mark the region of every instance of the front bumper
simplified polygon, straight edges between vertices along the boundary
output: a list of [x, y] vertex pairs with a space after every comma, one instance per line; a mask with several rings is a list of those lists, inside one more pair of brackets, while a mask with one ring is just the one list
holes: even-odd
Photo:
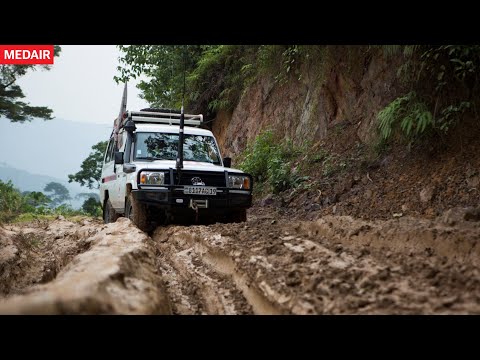
[[191, 200], [208, 200], [208, 209], [226, 209], [249, 208], [252, 204], [252, 194], [248, 191], [225, 188], [217, 188], [217, 195], [199, 195], [183, 194], [183, 186], [168, 185], [159, 189], [147, 189], [143, 188], [138, 190], [132, 190], [133, 197], [138, 201], [142, 203], [161, 208], [173, 208], [180, 209], [189, 207]]

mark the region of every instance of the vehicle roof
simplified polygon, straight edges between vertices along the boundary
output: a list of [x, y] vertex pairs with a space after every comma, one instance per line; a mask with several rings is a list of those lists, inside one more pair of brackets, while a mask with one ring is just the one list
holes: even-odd
[[[150, 124], [136, 123], [136, 132], [157, 132], [170, 133], [179, 134], [179, 125], [155, 124]], [[197, 127], [184, 126], [184, 134], [196, 135], [213, 136], [212, 132], [206, 129], [202, 129]]]

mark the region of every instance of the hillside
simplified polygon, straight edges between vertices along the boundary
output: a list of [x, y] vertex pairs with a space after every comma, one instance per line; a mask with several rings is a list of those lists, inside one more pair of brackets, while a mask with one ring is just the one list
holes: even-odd
[[[425, 65], [423, 58], [411, 59], [400, 51], [389, 53], [389, 47], [379, 48], [364, 46], [325, 46], [309, 60], [295, 58], [301, 63], [283, 81], [269, 73], [258, 75], [243, 91], [237, 101], [228, 109], [218, 109], [212, 123], [212, 128], [225, 155], [230, 156], [237, 165], [241, 162], [248, 144], [252, 144], [259, 134], [269, 129], [274, 133], [276, 143], [292, 143], [305, 149], [296, 158], [290, 161], [290, 170], [310, 178], [299, 186], [271, 196], [268, 189], [257, 199], [271, 205], [277, 210], [312, 219], [328, 214], [349, 215], [370, 219], [410, 215], [432, 218], [453, 207], [479, 206], [480, 200], [480, 160], [477, 155], [480, 151], [480, 122], [475, 111], [458, 111], [459, 99], [469, 100], [464, 103], [473, 108], [480, 100], [477, 93], [478, 83], [473, 79], [464, 85], [452, 76], [448, 83], [448, 91], [439, 91], [438, 87], [447, 85], [437, 81], [444, 73], [425, 79], [420, 85], [399, 72], [414, 61]], [[379, 130], [379, 113], [396, 99], [408, 99], [403, 95], [414, 88], [418, 98], [406, 105], [419, 108], [439, 123], [446, 120], [440, 114], [448, 114], [449, 132], [443, 131], [434, 121], [428, 131], [417, 136], [406, 137], [398, 125], [388, 141], [384, 141]], [[434, 69], [447, 62], [440, 62], [441, 56], [437, 63], [427, 64]], [[417, 127], [415, 115], [411, 115], [413, 129]], [[436, 99], [430, 107], [428, 100], [419, 100], [421, 94], [424, 99]], [[442, 102], [451, 105], [440, 111]]]

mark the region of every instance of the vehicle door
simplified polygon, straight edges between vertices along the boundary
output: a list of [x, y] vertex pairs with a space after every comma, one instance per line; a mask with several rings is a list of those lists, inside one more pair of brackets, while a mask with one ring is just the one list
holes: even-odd
[[[124, 212], [125, 205], [126, 183], [126, 173], [123, 172], [123, 164], [116, 164], [115, 167], [115, 172], [116, 178], [114, 184], [114, 189], [112, 199], [112, 204], [115, 209], [119, 212]], [[127, 138], [127, 134], [128, 133], [124, 132], [118, 135], [121, 142], [120, 147], [118, 151], [123, 152], [125, 151]], [[124, 154], [124, 158], [126, 158], [125, 153]]]
[[102, 169], [101, 188], [103, 193], [108, 192], [110, 200], [112, 202], [112, 185], [116, 179], [116, 175], [114, 173], [114, 164], [113, 153], [114, 143], [113, 139], [110, 139], [107, 149]]

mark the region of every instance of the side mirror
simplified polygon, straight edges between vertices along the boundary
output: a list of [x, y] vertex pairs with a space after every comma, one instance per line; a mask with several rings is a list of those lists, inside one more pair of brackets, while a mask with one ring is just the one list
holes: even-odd
[[115, 152], [114, 155], [114, 163], [115, 165], [119, 164], [123, 164], [124, 162], [124, 152]]
[[136, 171], [136, 166], [133, 164], [124, 164], [123, 167], [123, 172], [126, 173], [132, 173]]
[[223, 158], [223, 161], [224, 167], [230, 168], [231, 166], [231, 159], [230, 157], [227, 157]]

